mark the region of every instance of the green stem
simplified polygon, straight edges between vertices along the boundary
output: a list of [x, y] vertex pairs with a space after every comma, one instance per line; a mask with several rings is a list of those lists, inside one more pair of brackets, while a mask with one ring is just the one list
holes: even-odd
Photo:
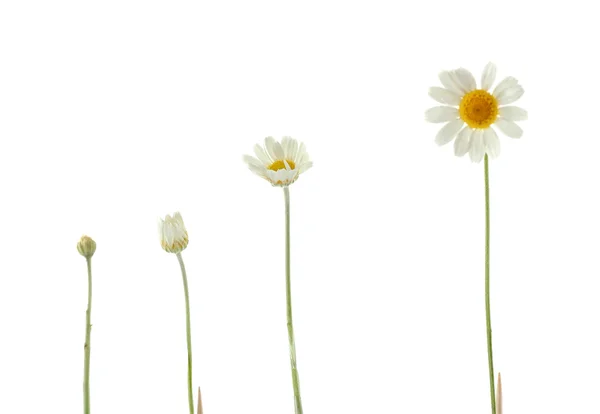
[[490, 307], [490, 219], [489, 196], [489, 187], [488, 156], [486, 153], [484, 160], [485, 192], [485, 219], [486, 223], [485, 244], [485, 295], [486, 317], [487, 347], [490, 388], [492, 414], [496, 414], [496, 407], [495, 396], [493, 359], [492, 344], [491, 314]]
[[300, 394], [299, 379], [296, 362], [296, 355], [292, 315], [291, 292], [290, 267], [290, 209], [289, 188], [284, 186], [285, 206], [285, 222], [286, 244], [286, 295], [287, 317], [287, 323], [290, 352], [290, 359], [292, 374], [292, 378], [294, 394], [294, 398], [295, 414], [302, 414], [303, 412], [301, 398]]
[[86, 258], [88, 275], [88, 303], [86, 313], [86, 331], [84, 349], [84, 379], [83, 383], [84, 405], [84, 414], [90, 414], [90, 402], [89, 381], [90, 359], [91, 320], [92, 300], [92, 284], [91, 261], [91, 257]]
[[187, 377], [188, 387], [188, 394], [189, 406], [190, 414], [194, 414], [194, 405], [192, 389], [192, 357], [191, 334], [190, 309], [189, 304], [189, 299], [187, 277], [184, 264], [181, 253], [177, 253], [177, 257], [181, 268], [182, 273], [185, 297], [186, 313], [186, 330], [187, 340], [188, 362], [188, 373]]

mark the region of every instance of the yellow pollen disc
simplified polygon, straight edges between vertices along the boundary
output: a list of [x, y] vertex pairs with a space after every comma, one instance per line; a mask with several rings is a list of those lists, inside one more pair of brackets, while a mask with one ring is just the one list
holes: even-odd
[[[268, 167], [268, 169], [275, 171], [282, 170], [280, 169], [285, 169], [285, 165], [283, 160], [277, 160]], [[290, 160], [286, 160], [290, 168], [291, 169], [295, 169], [295, 164], [294, 162]]]
[[474, 90], [464, 95], [460, 103], [459, 112], [461, 118], [469, 127], [483, 129], [487, 128], [493, 124], [498, 116], [498, 104], [496, 98], [491, 94], [484, 90]]

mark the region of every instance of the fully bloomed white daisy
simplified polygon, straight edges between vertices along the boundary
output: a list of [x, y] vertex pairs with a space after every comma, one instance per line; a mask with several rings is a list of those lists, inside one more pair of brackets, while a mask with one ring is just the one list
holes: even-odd
[[438, 102], [447, 105], [434, 107], [426, 111], [425, 116], [427, 121], [435, 123], [447, 123], [440, 129], [434, 141], [441, 146], [450, 142], [456, 137], [454, 148], [456, 156], [463, 156], [468, 152], [473, 162], [480, 162], [487, 152], [493, 159], [500, 154], [500, 142], [493, 125], [506, 135], [513, 138], [521, 138], [523, 131], [515, 122], [527, 119], [527, 112], [522, 108], [515, 106], [506, 106], [516, 101], [523, 95], [524, 91], [522, 87], [514, 77], [507, 77], [498, 84], [491, 93], [489, 91], [496, 78], [496, 65], [488, 63], [483, 72], [481, 80], [481, 88], [477, 88], [476, 81], [472, 73], [463, 68], [450, 71], [444, 71], [439, 74], [440, 80], [444, 87], [431, 87], [428, 94]]
[[181, 214], [177, 212], [172, 215], [166, 215], [165, 219], [159, 218], [158, 224], [159, 240], [160, 238], [162, 248], [169, 253], [179, 253], [187, 247], [188, 243], [188, 234], [183, 221]]
[[248, 155], [244, 155], [243, 159], [248, 165], [249, 169], [259, 176], [267, 180], [274, 186], [286, 187], [295, 182], [300, 174], [312, 167], [312, 163], [303, 143], [298, 144], [297, 140], [287, 136], [282, 138], [281, 143], [277, 141], [272, 137], [266, 137], [264, 148], [257, 144], [255, 145], [254, 150], [256, 158]]

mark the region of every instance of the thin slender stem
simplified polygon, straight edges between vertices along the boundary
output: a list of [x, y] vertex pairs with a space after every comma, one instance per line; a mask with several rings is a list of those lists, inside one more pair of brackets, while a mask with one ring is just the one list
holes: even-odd
[[291, 289], [290, 270], [290, 207], [289, 188], [284, 186], [285, 208], [285, 223], [286, 245], [286, 289], [287, 321], [288, 335], [290, 351], [290, 359], [292, 374], [292, 378], [294, 394], [294, 398], [295, 414], [302, 414], [303, 412], [300, 392], [298, 372], [296, 362], [296, 355], [294, 335], [292, 316]]
[[188, 387], [188, 392], [189, 408], [190, 414], [194, 414], [194, 405], [192, 389], [192, 356], [191, 333], [190, 311], [189, 300], [187, 277], [184, 264], [181, 253], [176, 253], [181, 268], [184, 288], [185, 297], [186, 313], [186, 332], [187, 340], [188, 362], [188, 373], [187, 377]]
[[494, 383], [494, 370], [493, 363], [492, 340], [491, 315], [490, 306], [490, 219], [489, 196], [489, 179], [488, 156], [486, 153], [484, 160], [485, 201], [485, 219], [486, 223], [485, 242], [485, 296], [486, 318], [487, 346], [490, 389], [492, 414], [496, 414], [495, 388]]
[[90, 399], [89, 382], [90, 360], [90, 350], [91, 346], [90, 342], [91, 336], [91, 321], [92, 299], [92, 284], [91, 261], [91, 257], [86, 258], [88, 277], [88, 301], [86, 313], [86, 331], [84, 349], [84, 377], [83, 384], [84, 406], [84, 414], [90, 414]]

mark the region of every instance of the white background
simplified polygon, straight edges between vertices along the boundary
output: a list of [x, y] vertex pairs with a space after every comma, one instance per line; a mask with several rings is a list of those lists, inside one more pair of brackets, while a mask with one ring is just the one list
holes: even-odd
[[290, 135], [305, 142], [315, 165], [290, 188], [292, 208], [292, 282], [299, 371], [305, 413], [489, 413], [484, 307], [484, 218], [483, 165], [453, 155], [452, 145], [438, 147], [432, 141], [440, 125], [425, 124], [423, 112], [436, 104], [426, 93], [440, 70], [466, 66], [478, 77], [488, 60], [498, 64], [498, 78], [516, 76], [527, 91], [518, 104], [531, 113], [520, 141], [501, 136], [502, 155], [490, 164], [492, 229], [492, 311], [496, 367], [503, 375], [506, 413], [598, 413], [599, 357], [598, 166], [598, 28], [593, 2], [453, 1], [385, 2], [179, 1], [2, 1], [0, 10], [0, 414], [81, 413], [87, 267], [74, 246], [84, 232], [95, 239], [91, 385], [92, 413], [187, 413], [185, 322], [183, 289], [176, 257], [160, 249], [155, 225], [158, 216], [181, 210], [191, 239], [183, 255], [188, 271], [191, 296], [195, 386], [202, 388], [205, 413], [293, 413], [285, 318], [283, 193], [247, 170], [240, 157], [266, 136]]

